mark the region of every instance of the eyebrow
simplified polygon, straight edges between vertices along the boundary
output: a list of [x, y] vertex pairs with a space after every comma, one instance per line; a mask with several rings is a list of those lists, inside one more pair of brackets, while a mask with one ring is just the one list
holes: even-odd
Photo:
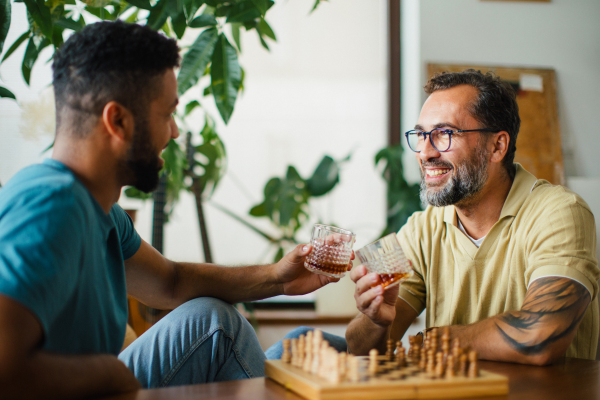
[[[445, 122], [441, 123], [439, 123], [434, 125], [432, 129], [436, 129], [444, 127], [449, 127], [457, 130], [461, 130], [462, 129], [453, 124]], [[418, 130], [425, 131], [425, 128], [422, 126], [418, 124], [416, 125], [415, 125], [414, 129]]]

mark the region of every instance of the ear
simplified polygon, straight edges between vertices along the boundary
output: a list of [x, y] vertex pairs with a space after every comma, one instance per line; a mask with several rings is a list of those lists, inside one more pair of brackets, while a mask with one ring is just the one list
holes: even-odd
[[505, 131], [500, 131], [493, 136], [490, 141], [493, 146], [491, 150], [492, 150], [490, 161], [496, 163], [500, 163], [503, 159], [507, 152], [510, 141], [510, 135]]
[[129, 142], [134, 133], [134, 117], [131, 111], [117, 102], [113, 101], [107, 103], [104, 107], [102, 115], [102, 122], [108, 135], [118, 143], [123, 142]]

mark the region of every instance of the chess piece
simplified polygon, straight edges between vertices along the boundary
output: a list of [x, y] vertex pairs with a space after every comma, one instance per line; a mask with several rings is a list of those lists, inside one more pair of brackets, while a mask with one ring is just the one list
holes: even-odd
[[468, 378], [475, 378], [479, 376], [478, 361], [478, 356], [476, 351], [470, 351], [468, 355], [469, 365], [467, 374]]
[[397, 367], [401, 368], [406, 366], [406, 351], [401, 342], [397, 342], [396, 355], [396, 363]]
[[449, 327], [444, 327], [443, 329], [443, 333], [441, 338], [442, 348], [442, 352], [444, 356], [444, 360], [446, 359], [450, 351], [450, 338]]
[[425, 347], [421, 347], [420, 352], [420, 358], [418, 366], [421, 371], [425, 371], [426, 370], [427, 360], [427, 351]]
[[368, 370], [371, 375], [373, 375], [377, 374], [378, 370], [378, 363], [377, 356], [378, 358], [378, 353], [377, 349], [371, 349], [369, 352], [369, 365]]
[[427, 362], [425, 370], [426, 373], [430, 374], [434, 373], [435, 367], [435, 362], [434, 353], [433, 349], [429, 349], [427, 352]]
[[435, 377], [438, 378], [442, 378], [444, 375], [444, 355], [442, 352], [438, 352], [435, 356]]
[[319, 353], [319, 359], [320, 361], [317, 372], [317, 375], [323, 377], [327, 377], [329, 370], [328, 372], [329, 365], [331, 361], [328, 356], [329, 345], [327, 341], [321, 341], [321, 347]]
[[282, 356], [281, 361], [285, 363], [289, 363], [291, 362], [290, 345], [290, 339], [283, 339], [282, 343], [283, 347], [283, 352]]
[[329, 367], [328, 377], [330, 382], [334, 384], [339, 384], [341, 380], [340, 368], [339, 363], [340, 363], [339, 358], [339, 354], [336, 350], [332, 348], [328, 348], [327, 355]]
[[453, 354], [449, 354], [447, 357], [446, 366], [446, 378], [451, 378], [455, 377], [455, 373], [456, 363]]
[[311, 373], [316, 375], [319, 371], [319, 368], [321, 364], [320, 356], [321, 344], [323, 340], [322, 337], [322, 331], [315, 329], [313, 335], [313, 356], [311, 369]]
[[459, 366], [459, 376], [467, 377], [467, 354], [463, 353], [460, 355]]
[[305, 346], [306, 344], [305, 339], [305, 335], [301, 334], [298, 339], [298, 354], [297, 361], [294, 365], [297, 367], [302, 368], [304, 363], [305, 353]]
[[349, 356], [348, 354], [348, 364], [349, 372], [348, 370], [349, 380], [352, 382], [359, 382], [360, 378], [359, 371], [359, 359], [355, 356], [350, 354]]
[[347, 353], [345, 352], [340, 352], [338, 358], [338, 366], [340, 381], [341, 381], [345, 380], [347, 373]]
[[387, 342], [387, 348], [385, 356], [388, 361], [391, 361], [393, 357], [393, 341], [392, 339], [388, 339]]
[[312, 346], [312, 337], [309, 341], [308, 336], [307, 337], [305, 345], [306, 346], [305, 353], [304, 362], [302, 367], [304, 371], [309, 372], [311, 371], [312, 365], [312, 359], [313, 355]]
[[298, 339], [296, 338], [292, 338], [291, 341], [291, 360], [290, 360], [292, 365], [296, 365], [298, 357]]
[[433, 328], [430, 332], [430, 349], [432, 349], [434, 353], [437, 353], [438, 343], [438, 330], [437, 328]]
[[453, 341], [452, 348], [452, 353], [455, 359], [457, 361], [461, 351], [460, 348], [460, 340], [459, 338], [455, 338]]

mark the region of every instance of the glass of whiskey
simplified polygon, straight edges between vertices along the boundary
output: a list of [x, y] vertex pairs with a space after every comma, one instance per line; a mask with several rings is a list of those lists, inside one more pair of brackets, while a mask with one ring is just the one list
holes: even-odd
[[379, 274], [384, 290], [398, 284], [412, 276], [413, 272], [410, 261], [405, 256], [401, 248], [395, 233], [392, 233], [380, 239], [363, 247], [355, 252], [361, 264], [364, 264], [369, 273], [374, 272]]
[[313, 246], [312, 250], [306, 258], [304, 265], [311, 272], [331, 277], [340, 278], [344, 276], [349, 266], [352, 254], [352, 249], [355, 239], [355, 234], [350, 231], [329, 225], [319, 224], [315, 224], [313, 228], [310, 244]]

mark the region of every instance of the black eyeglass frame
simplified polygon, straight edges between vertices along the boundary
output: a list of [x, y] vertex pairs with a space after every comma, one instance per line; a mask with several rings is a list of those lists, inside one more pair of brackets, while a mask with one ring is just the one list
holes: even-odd
[[[450, 150], [452, 139], [452, 135], [456, 133], [475, 132], [487, 132], [496, 133], [501, 131], [485, 128], [480, 129], [464, 130], [455, 130], [449, 129], [437, 128], [427, 132], [416, 129], [405, 132], [405, 136], [409, 147], [413, 152], [420, 153], [422, 150], [416, 150], [411, 147], [409, 139], [409, 134], [416, 132], [422, 133], [425, 137], [423, 142], [427, 141], [427, 136], [429, 136], [429, 140], [433, 148], [440, 152], [446, 152]], [[448, 147], [445, 150], [441, 150], [436, 147], [431, 138], [431, 133], [435, 131], [442, 131], [449, 135]]]

